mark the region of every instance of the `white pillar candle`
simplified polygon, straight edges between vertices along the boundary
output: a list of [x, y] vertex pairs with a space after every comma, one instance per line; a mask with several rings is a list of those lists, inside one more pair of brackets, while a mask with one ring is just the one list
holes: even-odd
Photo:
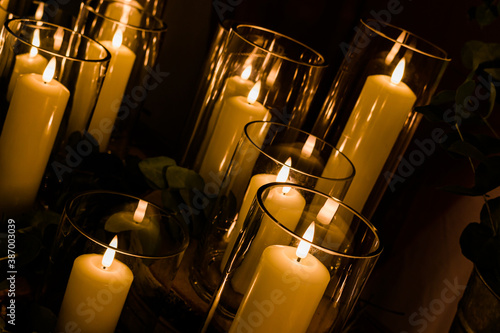
[[[356, 173], [344, 200], [349, 205], [356, 210], [361, 211], [401, 131], [416, 100], [416, 96], [410, 88], [401, 81], [404, 71], [404, 59], [402, 59], [391, 77], [386, 75], [376, 75], [368, 76], [353, 110], [343, 131], [337, 146], [339, 150], [349, 158], [354, 165]], [[325, 169], [325, 173], [335, 174], [335, 158], [330, 158]]]
[[54, 57], [49, 63], [43, 75], [35, 74], [25, 74], [19, 78], [10, 104], [0, 138], [0, 211], [10, 211], [15, 212], [30, 208], [35, 199], [68, 101], [70, 94], [67, 88], [59, 82], [52, 79], [56, 63]]
[[15, 87], [19, 77], [24, 74], [34, 73], [38, 74], [42, 74], [46, 67], [48, 62], [46, 58], [37, 53], [39, 49], [35, 48], [40, 46], [40, 33], [38, 29], [36, 29], [33, 34], [33, 39], [32, 44], [37, 47], [31, 47], [30, 53], [20, 54], [15, 57], [15, 62], [14, 66], [9, 83], [7, 91], [7, 101], [11, 100]]
[[[244, 295], [249, 287], [254, 273], [260, 258], [265, 248], [271, 245], [278, 244], [288, 244], [291, 237], [282, 231], [277, 224], [266, 215], [262, 220], [258, 231], [252, 243], [241, 264], [236, 270], [231, 280], [231, 284], [234, 290]], [[294, 230], [300, 219], [306, 203], [306, 201], [298, 191], [292, 188], [280, 187], [271, 190], [265, 200], [264, 204], [268, 212], [280, 223], [290, 230]]]
[[[258, 333], [291, 332], [298, 333], [306, 331], [330, 280], [330, 276], [326, 267], [316, 258], [308, 253], [310, 244], [300, 240], [298, 248], [288, 246], [274, 245], [267, 247], [263, 252], [251, 283], [251, 287], [245, 295], [230, 328], [229, 333], [248, 332]], [[303, 236], [311, 242], [312, 237]], [[310, 232], [311, 226], [306, 233]]]
[[288, 159], [277, 175], [271, 174], [259, 174], [252, 176], [246, 191], [234, 225], [228, 232], [227, 236], [229, 239], [228, 245], [224, 253], [220, 268], [221, 273], [225, 267], [225, 266], [236, 241], [238, 234], [241, 230], [250, 208], [256, 196], [258, 189], [264, 185], [273, 182], [285, 182], [288, 180], [289, 172], [289, 166], [291, 166], [290, 158]]
[[108, 49], [111, 54], [111, 58], [110, 62], [90, 124], [88, 131], [97, 141], [100, 146], [100, 152], [106, 152], [111, 135], [113, 126], [116, 120], [120, 106], [134, 63], [136, 56], [131, 50], [122, 44], [122, 31], [118, 28], [112, 41], [101, 41], [101, 44]]
[[[61, 307], [55, 332], [77, 332], [110, 333], [114, 332], [120, 315], [133, 280], [133, 273], [126, 265], [114, 258], [115, 250], [107, 249], [104, 255], [96, 254], [84, 254], [75, 259]], [[117, 248], [117, 235], [109, 245]]]
[[224, 100], [217, 122], [203, 159], [199, 173], [206, 180], [210, 180], [210, 173], [217, 175], [223, 175], [227, 169], [235, 149], [242, 135], [245, 125], [251, 121], [260, 120], [264, 120], [268, 114], [267, 110], [263, 105], [256, 101], [259, 94], [260, 86], [259, 81], [250, 92], [248, 97], [238, 96], [233, 97]]

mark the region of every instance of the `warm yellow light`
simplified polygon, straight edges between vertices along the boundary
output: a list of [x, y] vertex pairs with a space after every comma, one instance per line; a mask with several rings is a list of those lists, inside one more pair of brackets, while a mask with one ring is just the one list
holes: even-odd
[[53, 57], [49, 62], [43, 73], [42, 78], [45, 83], [46, 83], [50, 82], [53, 78], [55, 73], [56, 61], [55, 57]]
[[[105, 252], [102, 259], [102, 265], [104, 269], [110, 267], [113, 262], [115, 255], [116, 251], [108, 248]], [[112, 247], [117, 248], [118, 244], [118, 239], [116, 234], [109, 245]]]
[[339, 203], [331, 199], [327, 199], [325, 203], [319, 212], [317, 216], [317, 220], [322, 224], [329, 224], [333, 218], [337, 211], [339, 207]]
[[[35, 13], [35, 19], [37, 20], [41, 20], [43, 16], [45, 3], [44, 2], [40, 2]], [[41, 22], [37, 22], [37, 25], [41, 25]]]
[[138, 223], [142, 222], [145, 216], [146, 210], [148, 206], [148, 204], [146, 201], [140, 200], [134, 214], [133, 219], [134, 221]]
[[112, 44], [113, 47], [116, 48], [120, 47], [122, 45], [123, 37], [123, 32], [119, 29], [118, 28], [113, 37]]
[[392, 47], [385, 60], [386, 65], [387, 65], [391, 64], [394, 59], [396, 55], [399, 51], [404, 40], [406, 36], [406, 31], [403, 31], [399, 36], [397, 39], [397, 40], [393, 47]]
[[[311, 246], [311, 244], [302, 240], [301, 240], [297, 248], [296, 253], [297, 257], [301, 258], [302, 259], [306, 257], [307, 256]], [[304, 234], [303, 238], [308, 241], [312, 243], [314, 236], [315, 226], [314, 222], [312, 222]]]
[[259, 95], [261, 86], [261, 82], [259, 80], [250, 91], [247, 98], [248, 103], [251, 104], [255, 103]]
[[314, 150], [315, 145], [316, 141], [316, 137], [312, 136], [314, 135], [309, 135], [309, 136], [304, 145], [302, 149], [301, 154], [302, 155], [306, 158], [309, 158]]
[[250, 66], [246, 67], [242, 73], [241, 76], [241, 78], [245, 80], [249, 79], [249, 78], [251, 74], [252, 68], [251, 64]]
[[[278, 174], [276, 180], [278, 182], [286, 182], [288, 179], [289, 174], [291, 165], [291, 157], [289, 157], [285, 163], [285, 164], [281, 169]], [[283, 187], [282, 192], [283, 194], [287, 194], [290, 190], [292, 188], [288, 187]]]
[[32, 45], [37, 46], [35, 47], [31, 47], [30, 52], [30, 56], [31, 58], [35, 57], [38, 53], [38, 51], [37, 47], [40, 47], [40, 33], [38, 29], [37, 29], [34, 31]]
[[64, 31], [62, 27], [58, 27], [55, 34], [54, 35], [54, 48], [55, 50], [59, 50], [61, 47], [63, 42], [64, 36]]
[[391, 77], [391, 82], [395, 84], [399, 84], [401, 81], [404, 74], [405, 66], [405, 60], [406, 59], [402, 58], [396, 67]]

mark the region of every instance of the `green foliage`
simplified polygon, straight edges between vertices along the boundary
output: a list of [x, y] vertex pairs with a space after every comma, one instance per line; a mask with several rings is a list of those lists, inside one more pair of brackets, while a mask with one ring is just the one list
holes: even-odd
[[212, 204], [207, 197], [203, 195], [204, 181], [201, 176], [192, 170], [178, 166], [173, 159], [163, 156], [143, 160], [139, 163], [139, 167], [145, 178], [153, 189], [161, 190], [162, 203], [165, 208], [171, 211], [181, 214], [186, 220], [190, 227], [190, 231], [193, 236], [198, 236], [206, 222], [205, 212]]
[[[436, 94], [428, 105], [417, 108], [429, 121], [444, 123], [455, 132], [448, 134], [448, 139], [443, 146], [454, 157], [467, 159], [471, 165], [471, 169], [474, 174], [474, 185], [470, 187], [451, 185], [442, 188], [457, 194], [471, 196], [483, 196], [485, 202], [481, 211], [479, 223], [471, 223], [462, 232], [460, 243], [463, 255], [474, 263], [485, 280], [496, 293], [500, 295], [500, 197], [489, 199], [488, 193], [500, 187], [500, 136], [489, 122], [497, 106], [496, 86], [500, 84], [500, 43], [487, 43], [474, 40], [466, 43], [462, 51], [462, 60], [465, 67], [472, 70], [464, 81], [455, 91], [449, 90]], [[470, 9], [469, 14], [482, 27], [491, 23], [498, 17], [500, 5], [495, 5], [490, 1], [485, 1], [480, 6]]]

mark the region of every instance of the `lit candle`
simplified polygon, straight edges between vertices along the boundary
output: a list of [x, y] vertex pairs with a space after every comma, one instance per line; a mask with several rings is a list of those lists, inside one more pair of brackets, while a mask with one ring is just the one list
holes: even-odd
[[[330, 278], [327, 268], [316, 258], [308, 253], [311, 245], [301, 239], [297, 248], [289, 246], [277, 245], [272, 245], [266, 248], [263, 253], [252, 279], [251, 287], [245, 295], [239, 308], [229, 331], [230, 333], [239, 332], [306, 332], [308, 327], [329, 282]], [[306, 232], [303, 238], [310, 242], [312, 241], [314, 232], [314, 224], [313, 222]]]
[[237, 144], [240, 139], [246, 124], [252, 121], [259, 120], [264, 120], [268, 114], [267, 110], [263, 105], [256, 101], [260, 91], [261, 82], [257, 82], [249, 93], [247, 97], [239, 96], [232, 97], [224, 100], [216, 125], [206, 151], [199, 173], [205, 180], [212, 179], [209, 177], [211, 172], [217, 175], [223, 175], [226, 171]]
[[[120, 315], [133, 280], [133, 273], [125, 264], [114, 258], [116, 251], [108, 248], [103, 255], [99, 254], [85, 254], [75, 258], [61, 307], [55, 332], [79, 332], [110, 333], [114, 332]], [[116, 235], [109, 245], [117, 249], [118, 242]]]
[[146, 212], [148, 208], [148, 202], [141, 200], [140, 199], [134, 211], [123, 211], [115, 213], [106, 220], [105, 227], [106, 232], [119, 233], [125, 231], [130, 231], [134, 230], [135, 232], [131, 234], [131, 240], [135, 245], [136, 247], [141, 248], [143, 253], [156, 253], [157, 248], [161, 245], [160, 240], [160, 229], [158, 215], [153, 213], [146, 217]]
[[[349, 205], [356, 210], [361, 211], [404, 125], [416, 100], [416, 96], [408, 86], [400, 80], [403, 76], [405, 63], [403, 58], [398, 64], [393, 73], [392, 77], [385, 75], [373, 75], [368, 77], [362, 89], [359, 97], [339, 140], [337, 148], [349, 158], [354, 165], [356, 173], [344, 200]], [[334, 174], [343, 170], [336, 170], [335, 158], [330, 158], [325, 169], [325, 173]]]
[[[289, 238], [285, 236], [271, 219], [267, 216], [262, 219], [261, 225], [252, 243], [241, 264], [234, 273], [231, 283], [234, 290], [242, 294], [246, 292], [251, 283], [251, 279], [264, 249], [270, 245], [277, 244], [288, 244]], [[268, 212], [272, 216], [283, 225], [290, 230], [294, 230], [300, 219], [306, 203], [305, 200], [298, 191], [290, 187], [279, 187], [271, 190], [264, 201], [264, 205]]]
[[101, 44], [108, 49], [111, 54], [111, 59], [99, 96], [89, 127], [88, 132], [96, 139], [100, 146], [100, 152], [106, 152], [111, 135], [112, 129], [119, 111], [121, 101], [123, 97], [134, 63], [136, 56], [131, 50], [122, 44], [122, 32], [119, 28], [115, 34], [112, 41], [101, 41]]
[[259, 174], [255, 175], [251, 178], [243, 199], [241, 206], [236, 219], [236, 222], [230, 230], [228, 230], [227, 238], [229, 238], [228, 246], [225, 251], [223, 257], [220, 268], [221, 272], [223, 271], [236, 240], [246, 218], [251, 205], [253, 202], [259, 188], [264, 185], [275, 181], [278, 182], [284, 182], [288, 181], [289, 172], [291, 164], [291, 160], [289, 157], [278, 173], [278, 175], [270, 174]]
[[47, 65], [47, 59], [40, 55], [37, 48], [40, 46], [40, 32], [37, 28], [33, 34], [32, 46], [29, 53], [22, 54], [15, 56], [15, 63], [14, 68], [12, 72], [7, 91], [7, 101], [11, 100], [15, 87], [19, 77], [24, 74], [34, 73], [38, 74], [42, 74]]
[[15, 212], [30, 208], [35, 199], [66, 107], [70, 94], [67, 88], [59, 82], [53, 79], [57, 59], [52, 58], [43, 74], [26, 74], [19, 77], [7, 114], [0, 138], [0, 211], [6, 212], [10, 211]]

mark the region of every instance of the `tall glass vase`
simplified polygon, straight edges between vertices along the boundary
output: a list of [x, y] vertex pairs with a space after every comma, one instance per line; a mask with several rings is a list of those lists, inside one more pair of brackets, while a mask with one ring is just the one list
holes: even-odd
[[399, 162], [398, 158], [405, 150], [421, 118], [412, 108], [427, 104], [437, 87], [446, 67], [450, 60], [442, 49], [404, 29], [382, 22], [368, 20], [360, 22], [355, 37], [349, 46], [343, 62], [315, 124], [312, 133], [332, 143], [352, 161], [356, 169], [356, 175], [344, 201], [367, 216], [371, 216], [392, 178], [393, 173]]
[[133, 130], [149, 91], [157, 87], [166, 75], [156, 65], [162, 39], [167, 28], [165, 23], [132, 2], [108, 1], [90, 1], [81, 9], [74, 29], [97, 40], [110, 50], [111, 56], [110, 66], [95, 110], [90, 120], [87, 131], [99, 144], [101, 152], [111, 152], [123, 158], [127, 152]]
[[286, 183], [269, 183], [259, 188], [242, 229], [237, 232], [237, 239], [223, 271], [223, 277], [212, 299], [202, 332], [325, 332], [341, 332], [344, 325], [382, 250], [378, 234], [368, 220], [339, 200], [303, 186]]
[[271, 120], [299, 128], [303, 123], [325, 67], [323, 57], [305, 45], [279, 33], [255, 26], [239, 24], [230, 29], [226, 38], [217, 39], [222, 43], [222, 49], [216, 63], [213, 76], [204, 93], [198, 94], [201, 102], [197, 120], [183, 161], [200, 173], [205, 180], [211, 172], [223, 175], [227, 169], [230, 160], [245, 125], [250, 121]]
[[[49, 157], [68, 152], [64, 149], [68, 140], [72, 119], [81, 119], [89, 116], [94, 108], [110, 59], [110, 55], [103, 45], [88, 37], [57, 25], [28, 19], [15, 19], [6, 22], [1, 34], [2, 47], [0, 53], [0, 140], [0, 213], [16, 214], [32, 208], [46, 169], [52, 171], [61, 178], [75, 165], [62, 167], [53, 160], [49, 163]], [[92, 145], [78, 148], [78, 151], [85, 153], [92, 149]]]

